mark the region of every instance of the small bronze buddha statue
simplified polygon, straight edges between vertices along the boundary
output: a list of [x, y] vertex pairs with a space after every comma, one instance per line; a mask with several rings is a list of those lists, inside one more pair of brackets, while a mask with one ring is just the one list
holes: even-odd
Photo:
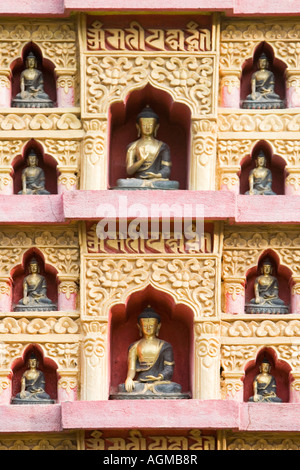
[[244, 194], [251, 195], [277, 195], [272, 189], [272, 174], [270, 170], [266, 166], [266, 157], [263, 151], [261, 150], [255, 159], [256, 167], [255, 169], [251, 170], [249, 177], [249, 190]]
[[245, 305], [245, 313], [264, 314], [285, 314], [289, 313], [289, 307], [278, 297], [278, 281], [272, 274], [272, 264], [269, 259], [265, 259], [262, 264], [261, 272], [262, 274], [256, 278], [254, 285], [254, 290], [255, 296], [249, 303]]
[[18, 312], [22, 311], [56, 311], [57, 307], [47, 296], [47, 288], [46, 279], [39, 272], [39, 266], [37, 261], [33, 257], [29, 264], [29, 274], [24, 278], [23, 285], [23, 298], [19, 301], [14, 310]]
[[37, 60], [34, 54], [32, 52], [28, 54], [25, 62], [26, 68], [21, 74], [20, 81], [20, 86], [21, 90], [12, 101], [12, 107], [29, 108], [47, 108], [55, 106], [53, 102], [44, 90], [43, 75], [41, 71], [37, 69]]
[[160, 399], [172, 398], [177, 399], [186, 398], [190, 398], [189, 394], [185, 394], [181, 392], [181, 385], [171, 381], [173, 375], [174, 365], [173, 348], [170, 344], [158, 338], [161, 322], [160, 317], [152, 307], [148, 307], [138, 316], [138, 327], [142, 338], [131, 345], [128, 352], [128, 366], [127, 377], [124, 383], [119, 385], [117, 394], [110, 396], [114, 399]]
[[34, 150], [31, 150], [28, 156], [27, 161], [28, 167], [23, 170], [22, 175], [22, 190], [17, 194], [36, 195], [46, 195], [51, 194], [45, 188], [45, 176], [44, 172], [38, 165], [38, 158]]
[[169, 145], [156, 139], [156, 133], [159, 126], [159, 116], [148, 106], [141, 111], [137, 117], [137, 126], [139, 139], [129, 145], [127, 150], [126, 161], [126, 168], [129, 178], [117, 180], [117, 189], [178, 189], [180, 184], [176, 181], [169, 180], [171, 169], [171, 159]]
[[44, 375], [42, 371], [38, 369], [38, 361], [35, 355], [33, 354], [29, 357], [28, 366], [28, 370], [25, 371], [21, 379], [21, 390], [11, 401], [12, 404], [50, 404], [55, 403], [45, 391], [45, 379]]
[[259, 57], [258, 64], [258, 70], [252, 74], [251, 81], [251, 92], [242, 103], [242, 108], [247, 109], [280, 109], [284, 108], [284, 101], [276, 94], [274, 90], [275, 86], [275, 78], [273, 72], [268, 70], [269, 62], [267, 57], [264, 53]]
[[277, 396], [276, 383], [275, 379], [270, 373], [270, 369], [271, 367], [269, 362], [265, 359], [261, 364], [260, 368], [260, 372], [255, 378], [253, 384], [253, 388], [254, 394], [249, 398], [248, 402], [261, 402], [268, 403], [268, 402], [279, 403], [283, 401]]

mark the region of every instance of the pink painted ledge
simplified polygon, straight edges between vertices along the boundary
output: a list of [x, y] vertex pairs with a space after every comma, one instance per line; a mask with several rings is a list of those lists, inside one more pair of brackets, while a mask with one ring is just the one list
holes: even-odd
[[141, 400], [121, 400], [119, 401], [108, 401], [66, 402], [62, 403], [62, 426], [64, 430], [79, 429], [148, 429], [152, 428], [159, 429], [190, 429], [194, 428], [201, 429], [229, 429], [239, 431], [277, 431], [300, 432], [300, 404], [285, 403], [281, 404], [241, 403], [231, 400], [152, 400], [147, 401]]
[[179, 0], [166, 0], [158, 2], [157, 0], [42, 0], [11, 0], [8, 2], [5, 0], [0, 0], [0, 15], [23, 16], [66, 16], [75, 11], [107, 13], [109, 12], [135, 10], [136, 11], [165, 11], [176, 12], [180, 11], [185, 12], [189, 11], [202, 12], [211, 12], [216, 11], [225, 12], [229, 15], [243, 16], [246, 15], [300, 15], [300, 4], [299, 0], [291, 0], [284, 2], [281, 0], [252, 0], [252, 3], [247, 0], [214, 0], [214, 3], [209, 0], [187, 0], [183, 1]]
[[235, 195], [228, 191], [175, 191], [169, 190], [165, 191], [159, 190], [152, 191], [142, 190], [127, 191], [109, 190], [96, 190], [84, 191], [71, 191], [64, 193], [63, 197], [64, 201], [64, 211], [66, 219], [75, 219], [98, 220], [101, 218], [136, 218], [134, 217], [146, 218], [150, 215], [154, 217], [158, 208], [162, 208], [159, 214], [163, 214], [163, 207], [170, 209], [170, 214], [176, 213], [177, 217], [187, 215], [198, 217], [203, 214], [205, 219], [221, 220], [234, 218], [235, 212]]
[[51, 405], [8, 405], [0, 406], [0, 433], [29, 432], [58, 432], [62, 431], [61, 422], [61, 405], [57, 404]]
[[278, 432], [300, 432], [300, 404], [296, 403], [269, 404], [257, 403], [240, 403], [230, 400], [130, 400], [107, 401], [86, 401], [64, 402], [60, 404], [46, 405], [0, 405], [0, 433], [33, 432], [58, 432], [74, 430], [95, 429], [110, 430], [127, 429], [163, 429], [170, 430], [174, 428], [179, 429], [210, 429], [214, 430], [229, 429], [237, 431]]
[[179, 429], [190, 429], [194, 428], [211, 429], [238, 429], [239, 423], [239, 404], [233, 401], [217, 400], [210, 400], [206, 401], [198, 400], [112, 400], [108, 401], [96, 401], [66, 402], [62, 403], [62, 426], [64, 430], [79, 429], [152, 429], [170, 429], [174, 428]]
[[207, 220], [224, 220], [233, 223], [246, 224], [282, 223], [300, 224], [300, 196], [252, 196], [236, 195], [229, 191], [117, 191], [103, 190], [95, 191], [74, 190], [58, 195], [40, 196], [26, 195], [0, 195], [0, 223], [13, 224], [62, 224], [67, 223], [71, 220], [99, 220], [105, 218], [112, 220], [118, 218], [130, 220], [136, 218], [145, 219], [149, 217], [156, 218], [169, 217], [192, 218], [203, 218]]
[[300, 430], [300, 404], [296, 403], [285, 403], [279, 404], [271, 403], [267, 404], [261, 403], [244, 403], [240, 405], [240, 416], [239, 431], [258, 431], [299, 432]]
[[254, 196], [238, 195], [236, 198], [236, 206], [235, 223], [300, 223], [300, 196], [294, 196], [281, 195], [273, 196]]
[[0, 223], [61, 223], [65, 222], [63, 207], [63, 200], [62, 195], [35, 195], [0, 195]]

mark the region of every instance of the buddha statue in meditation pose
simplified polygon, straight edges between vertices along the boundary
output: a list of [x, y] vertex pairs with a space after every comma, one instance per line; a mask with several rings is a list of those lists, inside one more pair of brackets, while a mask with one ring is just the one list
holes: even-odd
[[249, 303], [245, 305], [245, 309], [246, 313], [265, 314], [285, 314], [289, 313], [289, 307], [278, 297], [278, 281], [272, 274], [272, 264], [269, 259], [265, 259], [262, 264], [261, 275], [257, 277], [254, 283], [254, 290], [255, 296]]
[[168, 343], [158, 338], [161, 322], [160, 317], [153, 308], [148, 307], [138, 316], [138, 327], [142, 338], [131, 345], [128, 352], [128, 366], [127, 377], [124, 384], [119, 385], [119, 389], [117, 394], [112, 398], [119, 399], [124, 399], [137, 398], [141, 399], [160, 398], [191, 398], [188, 394], [181, 393], [181, 385], [171, 381], [173, 374], [174, 366], [173, 347]]
[[31, 355], [28, 362], [28, 370], [26, 370], [21, 379], [21, 388], [20, 392], [12, 400], [12, 404], [49, 404], [55, 402], [50, 397], [45, 391], [45, 379], [44, 375], [42, 371], [38, 369], [38, 361], [35, 355]]
[[45, 177], [44, 172], [38, 165], [38, 158], [34, 150], [31, 150], [29, 154], [27, 159], [28, 167], [23, 170], [22, 175], [22, 190], [17, 194], [36, 195], [46, 195], [51, 194], [45, 188]]
[[261, 150], [255, 159], [256, 167], [255, 169], [251, 170], [249, 177], [249, 190], [244, 194], [253, 195], [277, 195], [272, 189], [272, 174], [270, 170], [266, 166], [266, 157], [263, 151]]
[[276, 391], [276, 382], [274, 378], [270, 373], [270, 363], [265, 359], [260, 366], [260, 372], [255, 378], [253, 384], [253, 388], [254, 394], [249, 398], [248, 402], [265, 402], [263, 403], [272, 402], [279, 403], [283, 401], [277, 396]]
[[284, 108], [284, 101], [280, 99], [279, 95], [276, 94], [274, 90], [275, 86], [275, 78], [273, 72], [268, 70], [269, 62], [267, 57], [264, 53], [259, 57], [258, 64], [258, 70], [252, 74], [251, 81], [251, 92], [242, 103], [242, 108], [249, 109], [279, 109]]
[[29, 274], [24, 278], [23, 285], [23, 298], [19, 301], [14, 310], [17, 311], [56, 311], [57, 307], [47, 296], [47, 290], [46, 279], [39, 272], [39, 266], [37, 261], [33, 257], [29, 264]]
[[37, 69], [37, 60], [32, 52], [27, 55], [25, 64], [26, 66], [25, 70], [21, 73], [20, 82], [20, 86], [21, 90], [12, 101], [12, 107], [31, 108], [48, 108], [54, 106], [53, 102], [44, 90], [43, 75], [41, 71]]
[[129, 178], [117, 180], [117, 189], [178, 189], [180, 184], [176, 181], [169, 180], [171, 169], [171, 159], [169, 146], [165, 143], [156, 139], [156, 133], [159, 126], [159, 116], [148, 106], [141, 111], [137, 117], [137, 126], [139, 139], [129, 145], [126, 157], [126, 168]]

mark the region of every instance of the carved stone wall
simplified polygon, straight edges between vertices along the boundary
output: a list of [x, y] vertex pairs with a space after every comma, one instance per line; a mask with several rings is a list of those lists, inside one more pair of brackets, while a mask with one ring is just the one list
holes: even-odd
[[[7, 19], [1, 23], [0, 37], [1, 59], [0, 100], [1, 104], [0, 117], [0, 138], [1, 142], [0, 157], [1, 166], [0, 185], [0, 193], [5, 194], [12, 194], [12, 163], [16, 156], [22, 155], [24, 146], [33, 138], [42, 145], [44, 153], [48, 153], [57, 161], [58, 181], [58, 192], [79, 188], [80, 166], [80, 142], [84, 134], [79, 116], [79, 108], [74, 107], [79, 105], [78, 76], [78, 51], [76, 22], [68, 19], [60, 20], [25, 19], [21, 21], [17, 19], [11, 20]], [[57, 101], [55, 109], [39, 110], [11, 108], [11, 94], [12, 66], [15, 61], [22, 57], [22, 52], [25, 46], [33, 42], [39, 49], [44, 59], [50, 60], [54, 67], [57, 92]]]
[[[281, 19], [276, 21], [276, 26], [269, 18], [259, 22], [251, 21], [226, 19], [221, 22], [220, 55], [220, 106], [218, 116], [218, 188], [228, 190], [239, 193], [239, 179], [242, 160], [250, 154], [255, 144], [260, 141], [264, 141], [269, 144], [274, 154], [279, 156], [286, 162], [285, 173], [285, 194], [299, 194], [299, 183], [298, 138], [297, 134], [298, 126], [298, 115], [296, 110], [299, 106], [299, 63], [296, 53], [298, 24], [293, 20]], [[273, 50], [274, 56], [287, 66], [285, 74], [287, 100], [287, 109], [266, 111], [240, 110], [240, 86], [243, 67], [245, 61], [253, 57], [255, 50], [263, 42], [269, 44]]]
[[[39, 227], [19, 226], [17, 231], [15, 227], [1, 228], [1, 257], [0, 276], [1, 290], [0, 303], [1, 307], [0, 324], [1, 363], [0, 367], [1, 381], [1, 392], [0, 399], [2, 404], [10, 403], [11, 368], [14, 361], [23, 356], [30, 344], [37, 344], [41, 347], [44, 357], [50, 358], [57, 364], [59, 377], [58, 388], [58, 400], [73, 399], [77, 396], [78, 380], [77, 382], [80, 330], [81, 332], [78, 310], [79, 304], [74, 301], [79, 291], [79, 255], [78, 232], [76, 225], [64, 228], [54, 227]], [[43, 256], [46, 265], [52, 266], [57, 272], [58, 294], [58, 311], [52, 312], [23, 312], [19, 313], [12, 311], [12, 272], [17, 266], [22, 265], [24, 255], [28, 252], [36, 252]]]
[[82, 18], [81, 52], [81, 92], [82, 116], [86, 133], [83, 145], [86, 161], [81, 189], [107, 189], [108, 183], [106, 178], [108, 162], [110, 157], [107, 138], [108, 126], [108, 115], [111, 105], [117, 102], [124, 102], [132, 91], [143, 88], [149, 84], [155, 88], [166, 92], [176, 102], [183, 103], [189, 108], [191, 115], [190, 171], [188, 185], [188, 189], [215, 189], [215, 165], [216, 145], [215, 132], [216, 114], [217, 48], [217, 34], [218, 26], [215, 17], [182, 18], [175, 29], [170, 18], [166, 17], [165, 26], [158, 28], [155, 19], [139, 17], [136, 21], [125, 17], [116, 23], [108, 17], [95, 16]]
[[[193, 317], [195, 341], [193, 380], [193, 396], [217, 397], [219, 393], [219, 373], [218, 369], [220, 344], [218, 324], [219, 312], [219, 287], [220, 257], [218, 251], [213, 252], [211, 235], [207, 233], [205, 246], [209, 251], [189, 254], [186, 246], [171, 238], [165, 241], [152, 239], [138, 240], [129, 239], [101, 240], [96, 235], [97, 225], [93, 224], [87, 231], [83, 244], [82, 266], [81, 277], [83, 281], [81, 288], [82, 302], [81, 317], [86, 335], [83, 345], [84, 364], [86, 364], [83, 381], [83, 389], [86, 394], [85, 399], [107, 399], [109, 382], [108, 373], [110, 359], [108, 355], [108, 336], [110, 323], [110, 311], [115, 305], [124, 304], [131, 295], [142, 291], [150, 286], [158, 292], [169, 295], [176, 304], [184, 305], [191, 310]], [[212, 381], [212, 387], [206, 387], [205, 372], [209, 378], [214, 367], [217, 373], [207, 380]], [[87, 380], [98, 383], [99, 387], [88, 387]], [[114, 248], [114, 253], [112, 258], [112, 248]]]

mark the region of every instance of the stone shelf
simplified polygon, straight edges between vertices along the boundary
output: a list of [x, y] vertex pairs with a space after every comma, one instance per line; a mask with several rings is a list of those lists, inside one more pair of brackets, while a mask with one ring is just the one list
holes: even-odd
[[180, 429], [224, 429], [236, 431], [283, 432], [300, 432], [300, 403], [269, 404], [255, 403], [240, 403], [228, 400], [192, 400], [151, 400], [93, 401], [64, 402], [60, 404], [48, 405], [18, 405], [0, 406], [1, 433], [24, 432], [56, 432], [89, 429], [147, 429], [151, 428], [168, 430], [173, 428]]
[[[187, 190], [169, 191], [121, 191], [99, 190], [76, 190], [57, 195], [42, 196], [24, 195], [0, 195], [0, 223], [29, 224], [55, 223], [60, 224], [67, 223], [72, 220], [99, 220], [103, 218], [141, 218], [156, 214], [157, 208], [162, 208], [158, 214], [168, 216], [163, 210], [164, 205], [170, 210], [171, 218], [173, 214], [180, 216], [191, 213], [185, 211], [185, 207], [191, 206], [192, 210], [191, 215], [196, 218], [203, 213], [197, 209], [203, 207], [204, 220], [222, 220], [238, 224], [273, 224], [277, 223], [290, 224], [300, 223], [300, 196], [255, 196], [235, 195], [228, 191], [191, 191]], [[145, 208], [145, 213], [141, 214], [139, 207]], [[177, 208], [174, 212], [172, 208]]]

